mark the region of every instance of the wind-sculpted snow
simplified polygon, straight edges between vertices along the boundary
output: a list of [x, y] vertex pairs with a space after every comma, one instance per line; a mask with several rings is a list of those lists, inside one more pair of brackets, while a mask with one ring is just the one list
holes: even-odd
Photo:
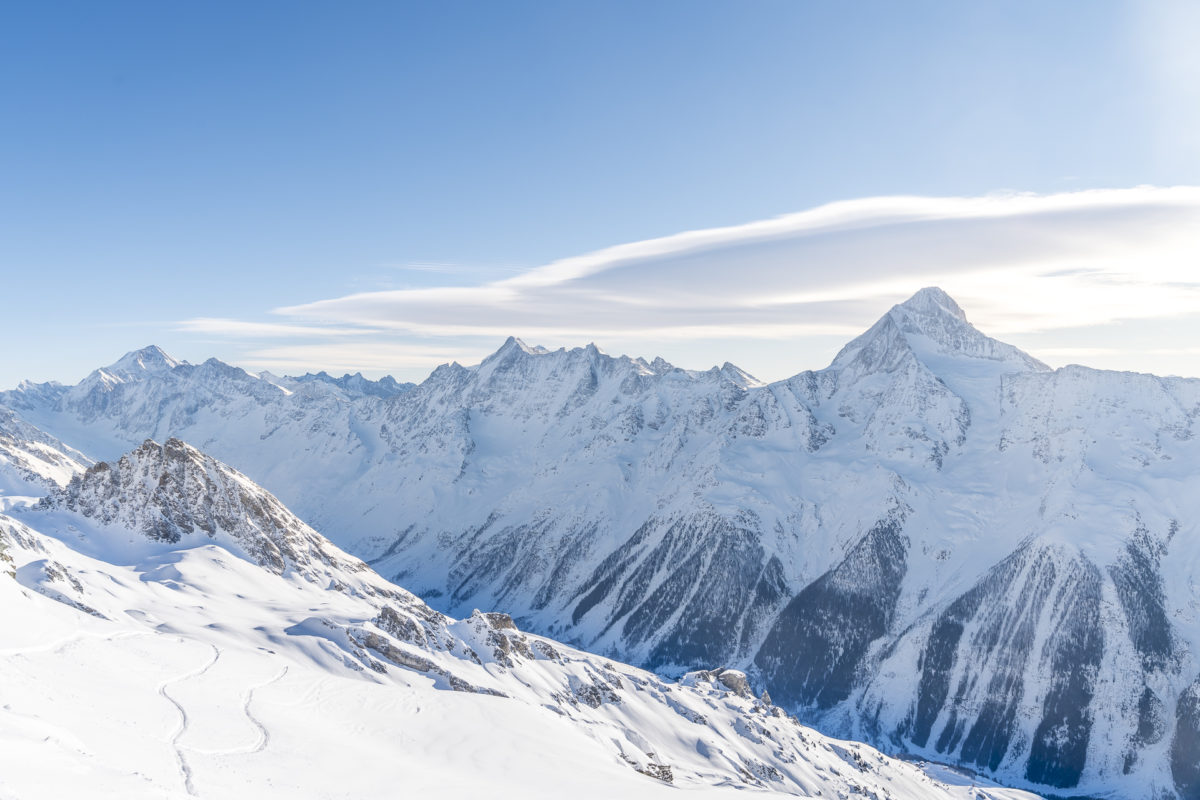
[[608, 356], [594, 346], [550, 351], [511, 339], [478, 366], [443, 365], [415, 389], [365, 389], [349, 379], [257, 377], [215, 361], [193, 367], [141, 350], [73, 387], [26, 384], [0, 398], [19, 418], [96, 460], [112, 459], [145, 439], [179, 437], [232, 465], [275, 493], [306, 522], [443, 612], [465, 617], [475, 608], [504, 608], [523, 628], [672, 675], [720, 664], [736, 666], [793, 712], [829, 732], [867, 738], [881, 746], [959, 762], [1009, 781], [1069, 794], [1189, 796], [1175, 778], [1200, 759], [1187, 743], [1188, 706], [1180, 701], [1200, 672], [1200, 607], [1193, 587], [1200, 585], [1200, 381], [1069, 367], [1057, 370], [980, 332], [945, 292], [925, 288], [842, 349], [829, 367], [765, 386], [731, 365], [689, 372], [661, 360]]
[[[833, 740], [805, 727], [766, 697], [755, 699], [744, 673], [720, 668], [690, 672], [678, 682], [521, 631], [508, 614], [476, 611], [463, 620], [449, 618], [345, 556], [243, 476], [173, 439], [161, 446], [149, 441], [114, 464], [99, 464], [36, 507], [19, 506], [0, 518], [0, 560], [13, 568], [0, 576], [0, 663], [7, 678], [0, 686], [0, 788], [14, 796], [211, 797], [382, 796], [401, 786], [417, 795], [559, 797], [663, 796], [668, 784], [706, 794], [747, 787], [793, 796], [957, 800], [978, 796], [972, 779], [939, 769], [937, 780], [917, 764], [891, 759], [863, 744]], [[118, 530], [143, 539], [140, 549], [115, 547]], [[999, 800], [1034, 797], [992, 786], [987, 796]]]

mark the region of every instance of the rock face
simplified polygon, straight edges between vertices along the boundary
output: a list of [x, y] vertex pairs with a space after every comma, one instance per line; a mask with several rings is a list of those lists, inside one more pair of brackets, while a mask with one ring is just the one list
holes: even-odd
[[901, 535], [902, 517], [895, 515], [876, 524], [839, 564], [800, 591], [779, 614], [754, 659], [763, 679], [778, 695], [817, 709], [829, 709], [849, 699], [864, 667], [869, 646], [886, 635], [891, 627], [906, 568], [906, 543]]
[[364, 563], [338, 550], [268, 493], [241, 474], [173, 437], [161, 445], [151, 440], [114, 462], [99, 462], [41, 500], [37, 507], [40, 511], [68, 510], [104, 526], [137, 532], [154, 543], [191, 546], [209, 540], [245, 555], [248, 559], [276, 574], [298, 573], [312, 580], [327, 578], [332, 570], [344, 574], [369, 570]]
[[400, 393], [354, 391], [331, 380], [266, 379], [212, 361], [196, 366], [129, 357], [74, 387], [28, 386], [0, 395], [1, 404], [95, 459], [151, 436], [177, 435], [198, 444], [267, 486], [341, 545], [445, 612], [464, 617], [477, 607], [505, 609], [520, 626], [673, 675], [719, 663], [739, 668], [783, 706], [834, 734], [860, 737], [1060, 794], [1187, 795], [1189, 765], [1200, 761], [1189, 739], [1188, 693], [1199, 672], [1200, 620], [1192, 586], [1200, 584], [1200, 443], [1200, 381], [1067, 367], [1056, 371], [975, 329], [945, 292], [927, 288], [893, 309], [841, 351], [828, 368], [764, 386], [731, 365], [697, 373], [657, 360], [607, 356], [593, 346], [552, 352], [511, 339], [478, 366], [444, 365], [417, 387]]
[[[910, 737], [914, 744], [953, 757], [957, 761], [995, 772], [1008, 761], [1028, 747], [1025, 776], [1032, 783], [1061, 787], [1077, 786], [1086, 765], [1094, 701], [1104, 650], [1104, 630], [1100, 627], [1101, 577], [1095, 566], [1071, 552], [1026, 547], [1002, 563], [937, 616], [923, 644], [915, 720], [893, 733]], [[1033, 700], [1034, 709], [1022, 708]]]

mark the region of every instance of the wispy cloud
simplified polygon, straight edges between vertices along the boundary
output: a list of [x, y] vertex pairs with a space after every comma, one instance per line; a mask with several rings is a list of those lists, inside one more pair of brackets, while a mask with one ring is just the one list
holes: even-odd
[[486, 349], [477, 349], [414, 345], [402, 343], [374, 341], [365, 346], [351, 346], [340, 343], [308, 344], [289, 346], [270, 346], [253, 349], [237, 360], [238, 365], [248, 369], [267, 370], [292, 374], [323, 369], [332, 373], [404, 373], [413, 369], [425, 373], [440, 364], [456, 361], [470, 363], [476, 362], [486, 355]]
[[[834, 337], [849, 338], [889, 307], [924, 285], [940, 285], [956, 297], [979, 327], [995, 334], [1030, 333], [1200, 313], [1200, 187], [1140, 188], [1043, 195], [1009, 194], [967, 198], [883, 197], [840, 202], [769, 220], [630, 243], [548, 264], [511, 277], [473, 286], [446, 286], [366, 292], [275, 310], [289, 322], [261, 327], [263, 337], [356, 335], [355, 347], [391, 347], [401, 338], [424, 342], [496, 340], [510, 333], [548, 344], [575, 344], [590, 341], [643, 354], [666, 348], [678, 352], [689, 342], [735, 341], [708, 359], [753, 362], [754, 343], [792, 342], [799, 353], [816, 338], [827, 352]], [[757, 369], [774, 378], [820, 363], [802, 362]], [[191, 321], [194, 330], [236, 329], [235, 321]]]
[[231, 338], [285, 339], [300, 338], [321, 338], [351, 336], [361, 336], [379, 333], [379, 328], [350, 327], [329, 325], [301, 325], [282, 323], [270, 323], [222, 318], [195, 318], [178, 322], [175, 329], [185, 332], [199, 333]]

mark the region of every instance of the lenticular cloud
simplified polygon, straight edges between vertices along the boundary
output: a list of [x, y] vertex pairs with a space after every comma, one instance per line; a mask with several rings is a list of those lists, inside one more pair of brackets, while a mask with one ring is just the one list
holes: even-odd
[[[975, 317], [998, 331], [1033, 330], [1191, 311], [1200, 302], [1200, 285], [1190, 275], [1200, 250], [1200, 188], [1142, 188], [1049, 195], [1010, 195], [973, 198], [882, 197], [836, 203], [766, 221], [686, 233], [618, 246], [549, 264], [510, 279], [479, 286], [369, 292], [277, 310], [290, 319], [446, 336], [519, 334], [571, 339], [649, 337], [655, 338], [764, 337], [839, 332], [849, 310], [908, 295], [913, 285], [941, 284], [976, 309]], [[1020, 307], [1019, 317], [1000, 309]]]

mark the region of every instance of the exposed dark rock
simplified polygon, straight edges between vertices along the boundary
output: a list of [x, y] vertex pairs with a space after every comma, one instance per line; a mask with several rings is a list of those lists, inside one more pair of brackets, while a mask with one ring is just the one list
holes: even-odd
[[716, 678], [723, 686], [739, 696], [748, 698], [752, 698], [753, 694], [750, 689], [745, 673], [735, 670], [726, 669], [716, 670]]
[[1145, 687], [1138, 701], [1138, 727], [1130, 742], [1124, 757], [1122, 768], [1124, 774], [1129, 774], [1140, 759], [1142, 751], [1147, 747], [1159, 743], [1168, 730], [1165, 707], [1160, 698], [1149, 687]]
[[557, 649], [547, 642], [536, 638], [532, 643], [532, 648], [546, 659], [554, 661], [562, 661], [562, 656]]
[[428, 646], [428, 640], [424, 628], [408, 615], [399, 613], [390, 606], [384, 606], [373, 621], [383, 630], [397, 639], [423, 647]]
[[669, 784], [673, 783], [673, 773], [672, 768], [668, 765], [650, 763], [640, 767], [635, 767], [635, 771]]
[[497, 630], [518, 630], [511, 616], [505, 613], [493, 612], [485, 612], [484, 616], [491, 627]]
[[583, 584], [580, 592], [583, 596], [579, 600], [572, 613], [572, 624], [576, 624], [594, 607], [608, 596], [616, 586], [621, 576], [630, 569], [646, 546], [651, 532], [657, 523], [652, 519], [645, 523], [623, 544], [603, 559], [593, 572], [592, 576]]
[[1125, 553], [1119, 562], [1109, 567], [1109, 573], [1117, 590], [1133, 642], [1147, 671], [1163, 670], [1174, 666], [1177, 661], [1175, 638], [1165, 608], [1165, 599], [1159, 563], [1165, 548], [1164, 544], [1153, 539], [1146, 528], [1140, 527], [1126, 544]]
[[1036, 783], [1063, 788], [1077, 786], [1085, 766], [1092, 725], [1091, 705], [1104, 644], [1104, 633], [1100, 623], [1100, 571], [1088, 562], [1083, 564], [1060, 585], [1056, 601], [1059, 622], [1047, 647], [1050, 651], [1050, 686], [1043, 704], [1042, 719], [1035, 731], [1027, 762], [1026, 778]]
[[6, 539], [4, 532], [0, 530], [0, 567], [10, 578], [15, 578], [15, 565], [12, 556], [8, 553], [9, 545]]
[[1176, 721], [1175, 732], [1170, 751], [1170, 763], [1172, 776], [1179, 796], [1185, 800], [1195, 800], [1200, 797], [1200, 677], [1178, 699], [1176, 709]]
[[596, 708], [605, 703], [621, 703], [621, 697], [611, 683], [602, 676], [592, 673], [589, 680], [584, 680], [573, 675], [569, 676], [571, 692], [576, 699], [589, 707]]
[[[1049, 687], [1026, 759], [1026, 778], [1032, 782], [1066, 788], [1077, 784], [1085, 765], [1092, 720], [1090, 706], [1104, 645], [1099, 619], [1101, 599], [1101, 572], [1084, 558], [1052, 547], [1024, 548], [994, 567], [977, 584], [950, 604], [934, 621], [921, 656], [916, 709], [911, 721], [910, 740], [919, 747], [928, 746], [935, 732], [934, 749], [977, 767], [995, 771], [1015, 745], [1027, 676], [1033, 671], [1047, 676]], [[1048, 623], [1051, 634], [1040, 652], [1033, 650], [1038, 626]], [[932, 727], [943, 714], [946, 721], [939, 732]], [[969, 640], [962, 640], [968, 626], [973, 632]]]
[[505, 697], [504, 693], [490, 688], [476, 686], [441, 667], [429, 659], [403, 650], [392, 645], [386, 638], [370, 632], [361, 632], [351, 631], [351, 636], [365, 648], [375, 651], [394, 664], [426, 674], [444, 678], [454, 691], [459, 691]]
[[865, 535], [840, 564], [803, 589], [789, 602], [768, 634], [753, 662], [762, 670], [763, 679], [785, 704], [811, 706], [825, 710], [849, 697], [858, 671], [870, 644], [887, 632], [907, 567], [907, 546], [901, 531], [903, 517], [899, 513], [879, 522]]

